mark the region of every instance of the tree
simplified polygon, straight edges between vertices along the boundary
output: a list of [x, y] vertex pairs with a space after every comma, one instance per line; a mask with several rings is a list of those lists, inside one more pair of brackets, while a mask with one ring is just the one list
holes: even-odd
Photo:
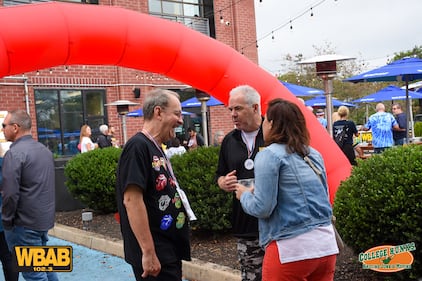
[[422, 46], [415, 46], [413, 49], [405, 51], [400, 51], [402, 52], [396, 53], [394, 54], [393, 61], [404, 58], [405, 57], [415, 57], [422, 58]]
[[[365, 65], [364, 59], [360, 57], [354, 60], [342, 61], [337, 63], [337, 75], [333, 81], [333, 96], [338, 99], [349, 102], [361, 97], [376, 92], [392, 83], [390, 82], [357, 83], [357, 84], [342, 82], [346, 78], [355, 75], [364, 71]], [[297, 64], [304, 59], [302, 54], [288, 54], [284, 56], [285, 65], [289, 68], [287, 72], [278, 76], [278, 79], [287, 82], [314, 88], [323, 89], [323, 81], [315, 75], [316, 70], [314, 65], [301, 65]], [[350, 113], [350, 117], [358, 124], [362, 124], [366, 122], [366, 105], [362, 105], [355, 108], [351, 108]], [[422, 58], [422, 46], [415, 46], [413, 49], [396, 53], [393, 60], [396, 60], [405, 57], [414, 56]], [[330, 42], [325, 42], [323, 46], [312, 46], [315, 50], [315, 56], [326, 54], [333, 54], [337, 52]], [[375, 112], [375, 105], [369, 104], [369, 115]], [[398, 83], [398, 86], [403, 86], [405, 83]]]

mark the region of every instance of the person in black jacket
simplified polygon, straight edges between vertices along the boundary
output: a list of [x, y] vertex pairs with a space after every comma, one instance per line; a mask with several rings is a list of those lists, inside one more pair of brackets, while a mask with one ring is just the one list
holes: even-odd
[[254, 159], [259, 150], [264, 147], [264, 143], [261, 125], [262, 123], [261, 107], [260, 103], [261, 99], [259, 93], [250, 86], [244, 85], [235, 88], [231, 90], [228, 105], [235, 128], [224, 137], [221, 146], [216, 174], [218, 186], [224, 191], [233, 193], [233, 204], [232, 229], [234, 236], [238, 239], [237, 243], [238, 255], [240, 261], [242, 281], [260, 281], [262, 278], [262, 263], [264, 254], [264, 250], [259, 246], [258, 219], [249, 215], [244, 212], [239, 202], [234, 195], [235, 187], [238, 182], [254, 182]]
[[191, 127], [188, 128], [189, 137], [187, 147], [188, 145], [188, 150], [192, 150], [198, 147], [204, 146], [204, 138], [198, 133], [197, 133], [195, 129]]
[[112, 146], [112, 142], [111, 138], [109, 134], [109, 129], [107, 125], [104, 124], [99, 127], [99, 129], [101, 134], [99, 135], [97, 139], [97, 143], [99, 148], [111, 147]]

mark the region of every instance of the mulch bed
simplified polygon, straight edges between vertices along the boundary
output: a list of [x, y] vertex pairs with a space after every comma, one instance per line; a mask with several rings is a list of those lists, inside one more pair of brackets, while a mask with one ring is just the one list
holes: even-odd
[[[239, 269], [239, 264], [237, 260], [236, 239], [229, 234], [216, 234], [193, 232], [191, 238], [191, 243], [192, 257], [202, 260], [230, 267], [235, 269]], [[338, 255], [337, 259], [335, 276], [334, 281], [381, 281], [385, 279], [386, 275], [362, 268], [362, 266], [357, 260], [357, 256], [350, 248], [346, 247], [344, 251]], [[109, 237], [113, 240], [117, 240], [121, 239], [120, 227], [113, 214], [98, 214], [94, 212], [93, 219], [89, 226], [89, 231], [101, 234]], [[83, 229], [81, 216], [82, 210], [65, 212], [56, 212], [56, 223]]]

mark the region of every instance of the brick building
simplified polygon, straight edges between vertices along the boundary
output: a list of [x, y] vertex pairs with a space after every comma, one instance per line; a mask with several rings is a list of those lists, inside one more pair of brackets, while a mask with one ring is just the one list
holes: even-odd
[[[8, 111], [16, 109], [26, 109], [33, 118], [33, 135], [55, 153], [70, 155], [77, 153], [75, 146], [79, 140], [80, 127], [84, 124], [90, 125], [93, 130], [93, 140], [99, 132], [98, 128], [102, 123], [115, 127], [115, 135], [120, 143], [124, 142], [122, 116], [118, 114], [116, 106], [106, 105], [118, 100], [127, 100], [140, 105], [132, 106], [128, 110], [142, 108], [144, 93], [156, 87], [175, 90], [180, 93], [182, 101], [192, 97], [192, 91], [187, 90], [190, 86], [158, 74], [115, 66], [71, 65], [67, 66], [63, 65], [7, 77], [0, 78], [0, 111]], [[77, 5], [97, 5], [116, 6], [179, 22], [232, 47], [254, 62], [258, 62], [256, 45], [250, 43], [256, 41], [256, 34], [254, 0], [95, 0], [70, 0], [66, 2], [81, 2]], [[208, 134], [209, 144], [213, 145], [213, 136], [219, 131], [228, 132], [233, 128], [229, 111], [223, 105], [208, 107]], [[202, 116], [199, 107], [183, 109], [194, 114], [184, 116], [185, 124], [178, 132], [179, 138], [184, 138], [185, 131], [188, 126], [193, 126], [202, 133]], [[142, 128], [143, 118], [125, 117], [126, 137], [130, 137]], [[1, 7], [41, 2], [32, 0], [0, 0]]]

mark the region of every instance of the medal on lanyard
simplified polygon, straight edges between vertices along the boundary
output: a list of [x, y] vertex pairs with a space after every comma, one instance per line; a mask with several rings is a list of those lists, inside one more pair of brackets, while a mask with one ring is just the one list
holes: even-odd
[[255, 143], [255, 139], [251, 146], [251, 148], [246, 137], [245, 135], [244, 137], [243, 130], [241, 135], [243, 140], [246, 145], [248, 154], [248, 158], [244, 161], [244, 165], [245, 169], [250, 170], [252, 170], [254, 167], [254, 162], [251, 158], [251, 157], [253, 153]]
[[249, 159], [246, 159], [244, 163], [244, 167], [248, 170], [252, 170], [254, 167], [254, 161], [252, 159], [248, 158]]

